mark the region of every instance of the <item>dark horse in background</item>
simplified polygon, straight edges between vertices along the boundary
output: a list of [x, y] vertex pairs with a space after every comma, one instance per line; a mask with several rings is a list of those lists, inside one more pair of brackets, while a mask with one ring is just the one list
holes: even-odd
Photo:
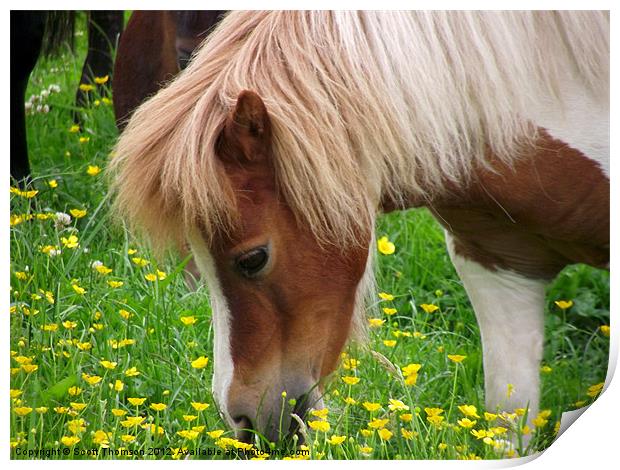
[[[123, 128], [132, 111], [186, 66], [196, 48], [220, 20], [226, 11], [212, 10], [208, 11], [137, 11], [132, 14], [123, 33], [124, 11], [93, 11], [88, 13], [88, 53], [83, 66], [80, 83], [91, 83], [94, 77], [112, 76], [115, 115], [119, 129]], [[21, 185], [27, 184], [30, 174], [27, 145], [24, 102], [29, 77], [40, 56], [53, 56], [64, 46], [72, 47], [75, 21], [75, 11], [11, 11], [11, 145], [10, 174]], [[77, 88], [76, 104], [79, 108], [86, 103], [84, 92]], [[77, 112], [73, 119], [80, 120]], [[117, 47], [116, 58], [114, 63], [114, 52]]]
[[122, 130], [133, 111], [147, 98], [155, 94], [164, 84], [172, 79], [178, 72], [186, 67], [194, 51], [220, 21], [226, 12], [218, 10], [206, 10], [204, 11], [135, 11], [130, 18], [118, 46], [112, 85], [114, 109], [118, 127]]

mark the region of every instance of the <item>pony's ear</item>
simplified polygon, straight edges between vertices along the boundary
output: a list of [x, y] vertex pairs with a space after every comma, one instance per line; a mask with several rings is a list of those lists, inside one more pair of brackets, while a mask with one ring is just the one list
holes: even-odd
[[258, 94], [249, 90], [244, 90], [239, 94], [235, 107], [229, 114], [226, 120], [224, 128], [220, 137], [218, 152], [223, 159], [232, 158], [258, 162], [266, 159], [270, 151], [271, 145], [271, 126], [269, 116], [264, 103]]

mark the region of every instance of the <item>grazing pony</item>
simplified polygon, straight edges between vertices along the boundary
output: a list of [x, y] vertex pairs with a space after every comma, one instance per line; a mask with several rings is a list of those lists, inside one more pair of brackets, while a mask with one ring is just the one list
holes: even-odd
[[[372, 277], [373, 230], [377, 213], [413, 207], [428, 207], [445, 229], [448, 250], [472, 302], [482, 335], [487, 410], [508, 410], [529, 407], [529, 417], [536, 416], [539, 398], [539, 368], [543, 347], [544, 286], [568, 263], [583, 263], [607, 268], [609, 256], [609, 18], [605, 12], [287, 12], [234, 12], [225, 17], [188, 66], [173, 82], [136, 110], [120, 139], [111, 166], [116, 209], [157, 247], [189, 244], [210, 289], [215, 333], [213, 393], [221, 411], [240, 438], [249, 438], [244, 429], [258, 429], [271, 439], [278, 438], [278, 417], [284, 412], [284, 431], [289, 430], [289, 410], [283, 410], [282, 390], [299, 400], [294, 412], [302, 414], [310, 406], [320, 407], [321, 378], [333, 371], [348, 337], [364, 323], [364, 303]], [[515, 391], [507, 397], [508, 383]]]

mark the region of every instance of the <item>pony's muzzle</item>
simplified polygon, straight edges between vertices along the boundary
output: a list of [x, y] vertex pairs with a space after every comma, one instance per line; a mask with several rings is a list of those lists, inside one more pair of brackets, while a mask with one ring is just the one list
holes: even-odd
[[230, 421], [235, 433], [236, 439], [250, 443], [254, 441], [256, 435], [271, 442], [287, 441], [297, 434], [297, 444], [304, 443], [304, 437], [300, 430], [298, 421], [292, 418], [292, 413], [305, 421], [310, 408], [322, 408], [323, 404], [319, 394], [315, 388], [304, 393], [293, 395], [289, 394], [285, 396], [279, 395], [273, 398], [271, 406], [266, 406], [265, 400], [259, 405], [254, 413], [249, 413], [247, 401], [240, 407], [233, 406], [228, 409], [231, 417]]

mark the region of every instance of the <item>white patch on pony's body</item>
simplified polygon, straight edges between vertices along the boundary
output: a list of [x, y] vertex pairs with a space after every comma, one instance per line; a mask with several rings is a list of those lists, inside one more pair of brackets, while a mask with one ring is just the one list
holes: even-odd
[[607, 177], [610, 177], [609, 122], [609, 103], [595, 98], [589, 90], [575, 80], [568, 78], [560, 86], [564, 103], [558, 103], [555, 99], [547, 98], [536, 99], [532, 101], [530, 120], [538, 126], [544, 128], [553, 137], [580, 151], [588, 158], [596, 162]]
[[[451, 235], [446, 231], [446, 242], [450, 256], [467, 292], [475, 312], [482, 339], [486, 403], [487, 409], [492, 412], [498, 408], [503, 411], [511, 412], [516, 408], [529, 408], [529, 419], [535, 418], [538, 412], [540, 389], [540, 363], [543, 351], [544, 328], [543, 319], [545, 281], [529, 279], [505, 270], [491, 271], [477, 263], [457, 254], [454, 249], [454, 241]], [[512, 394], [508, 396], [508, 383], [514, 387]]]
[[226, 299], [223, 294], [216, 272], [214, 261], [201, 236], [194, 229], [188, 238], [192, 251], [199, 269], [207, 281], [212, 312], [212, 317], [214, 332], [214, 374], [212, 384], [213, 395], [221, 412], [227, 421], [232, 422], [228, 412], [228, 392], [233, 378], [234, 366], [231, 353], [230, 338], [230, 311]]

